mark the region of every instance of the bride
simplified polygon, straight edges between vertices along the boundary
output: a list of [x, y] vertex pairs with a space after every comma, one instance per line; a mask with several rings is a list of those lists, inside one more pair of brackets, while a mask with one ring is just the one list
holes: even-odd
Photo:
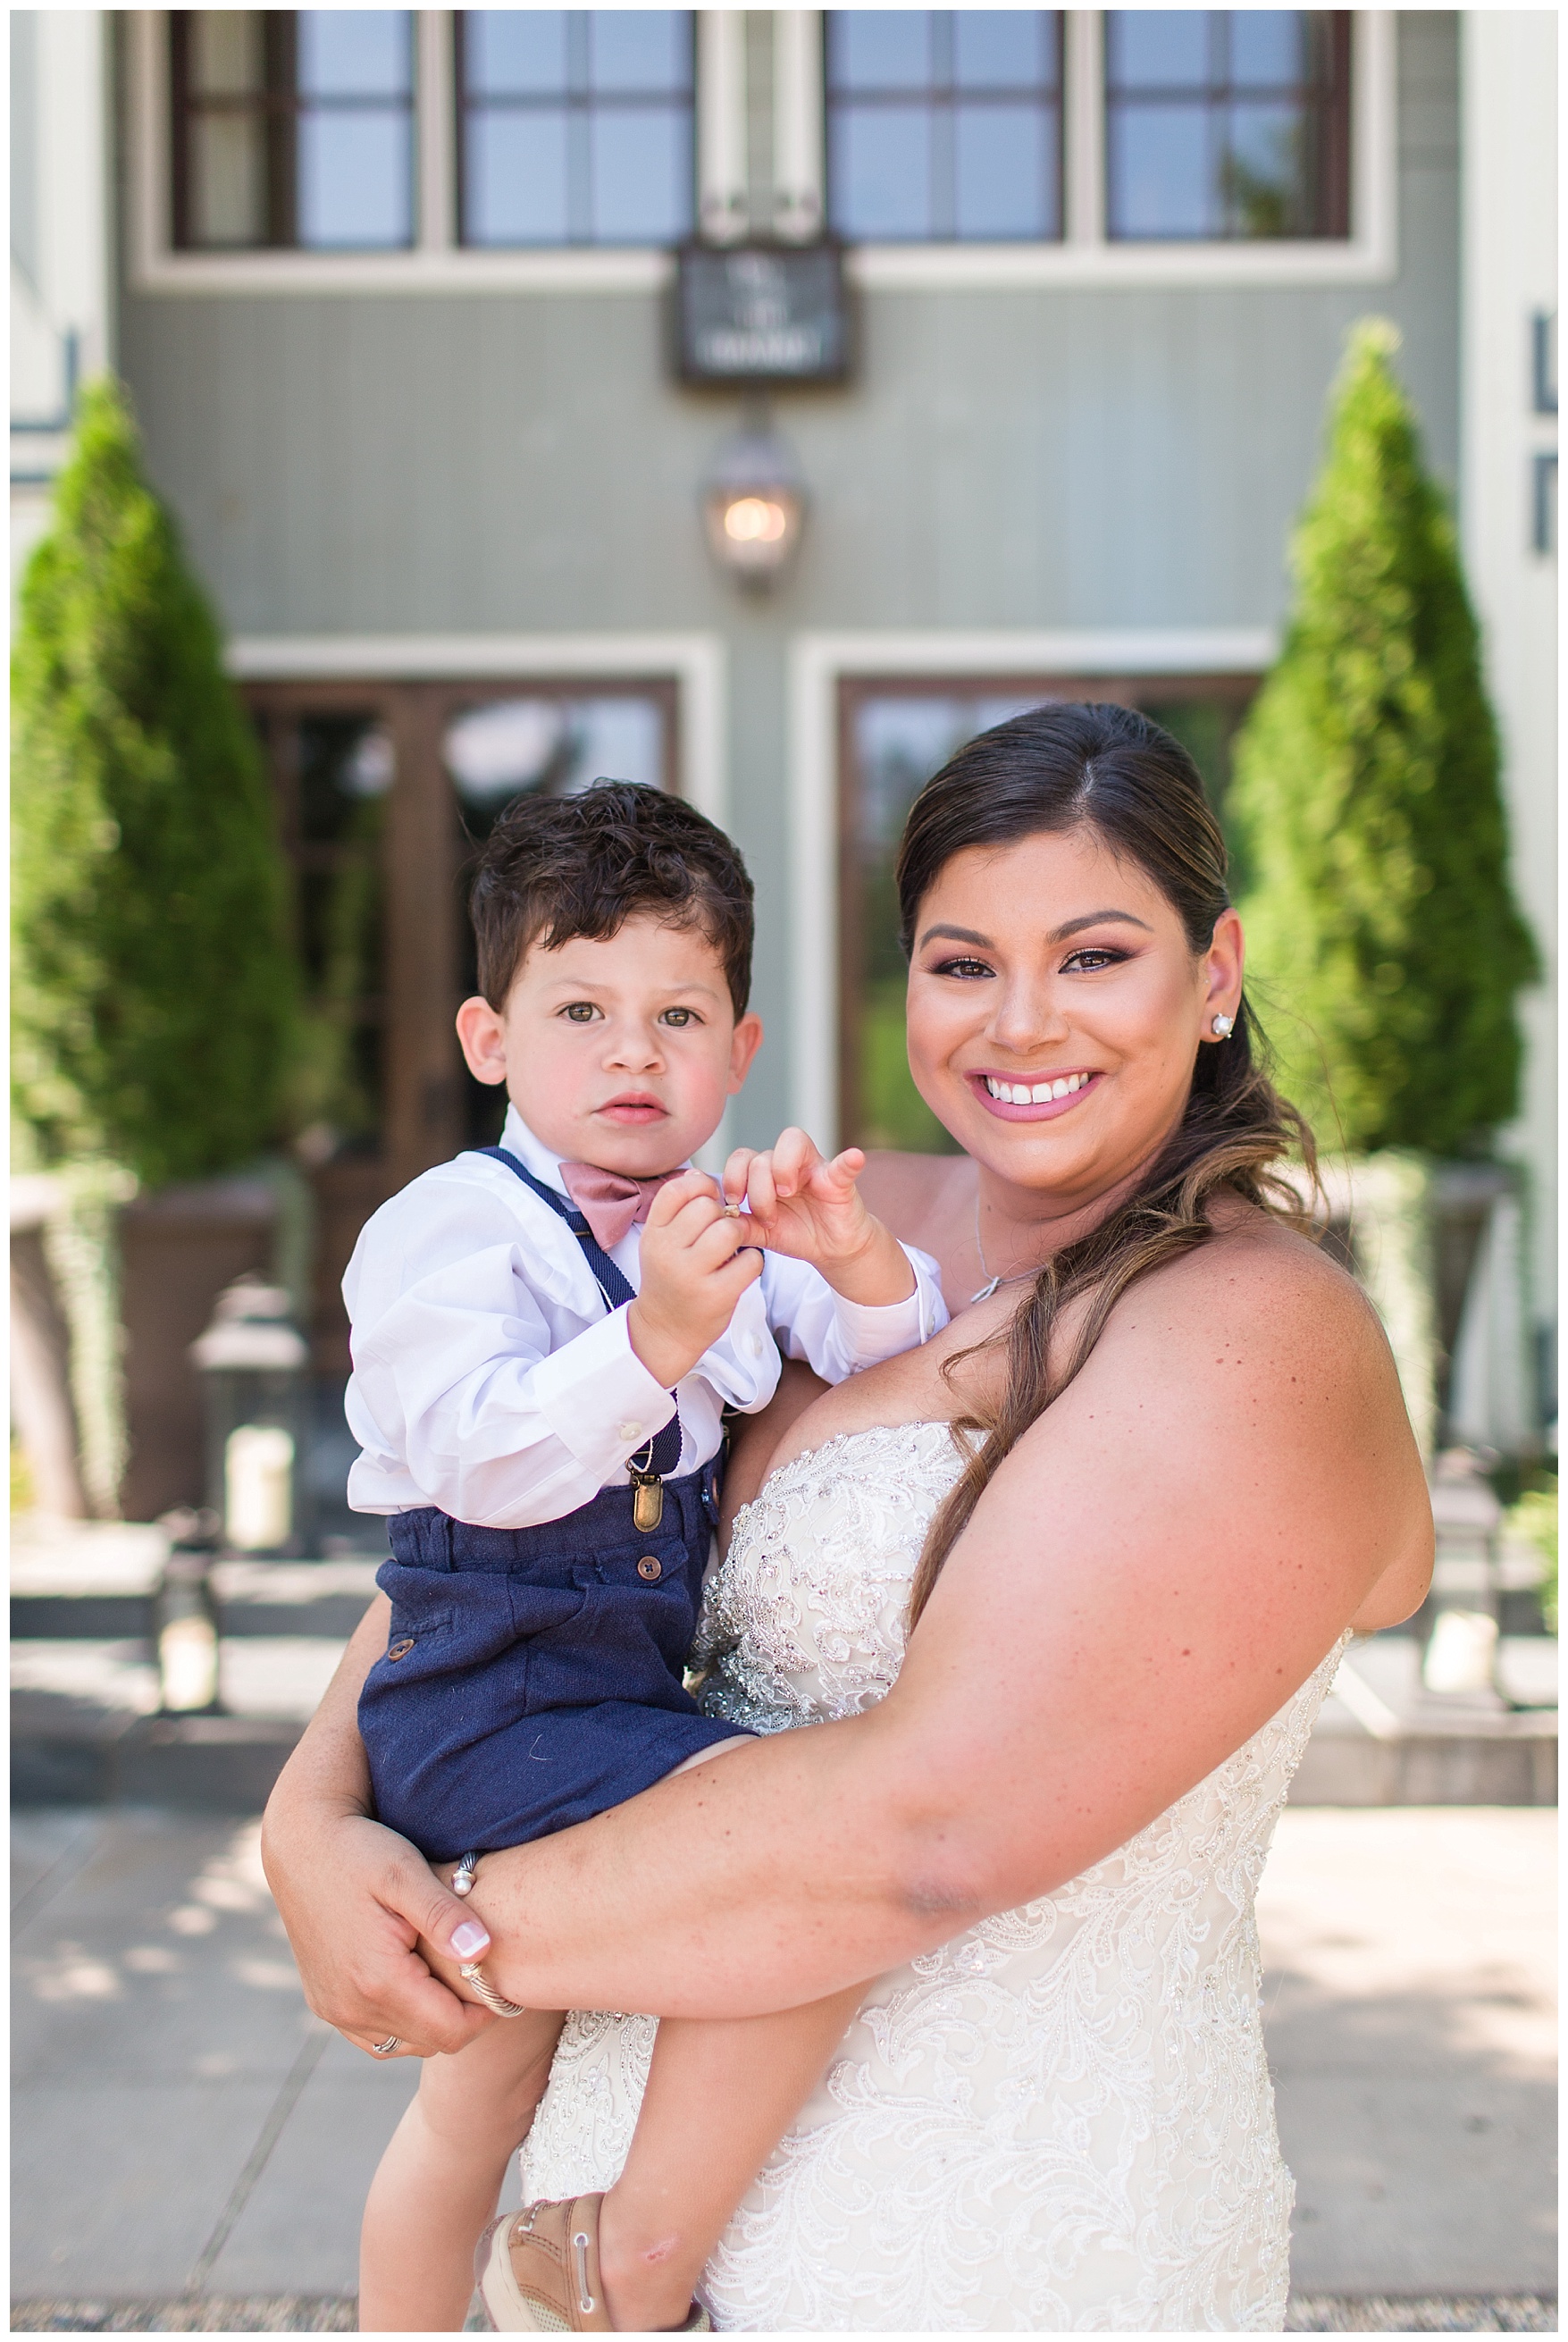
[[451, 1933], [481, 1905], [486, 1976], [520, 2002], [574, 2007], [526, 2151], [526, 2193], [555, 2197], [607, 2186], [625, 2151], [655, 2019], [591, 2011], [734, 2016], [792, 2006], [874, 1977], [826, 2078], [714, 2248], [704, 2292], [719, 2328], [782, 2331], [1278, 2331], [1284, 2317], [1292, 2185], [1279, 2155], [1261, 2031], [1253, 1899], [1277, 1813], [1348, 1631], [1393, 1625], [1417, 1606], [1431, 1570], [1431, 1524], [1421, 1468], [1382, 1331], [1353, 1282], [1305, 1241], [1276, 1165], [1299, 1126], [1258, 1069], [1220, 835], [1186, 753], [1155, 726], [1120, 706], [1052, 706], [1006, 723], [962, 749], [913, 807], [899, 863], [914, 1078], [970, 1159], [885, 1166], [877, 1208], [942, 1258], [956, 1320], [937, 1341], [820, 1396], [791, 1423], [710, 1586], [702, 1633], [704, 1706], [770, 1736], [579, 1827], [490, 1860], [468, 1906], [367, 1816], [354, 1702], [385, 1627], [374, 1609], [268, 1810], [266, 1861], [315, 2008], [365, 2047], [394, 2031], [420, 2053], [458, 2047], [488, 2017], [459, 2002]]

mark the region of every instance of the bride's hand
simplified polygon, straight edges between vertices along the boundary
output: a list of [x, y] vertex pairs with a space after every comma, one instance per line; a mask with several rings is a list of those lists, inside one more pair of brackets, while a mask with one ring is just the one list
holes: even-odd
[[443, 1885], [412, 1845], [359, 1813], [307, 1816], [298, 1806], [270, 1808], [264, 1831], [263, 1861], [298, 1965], [308, 2005], [318, 2015], [365, 2051], [394, 2036], [399, 2047], [388, 2056], [427, 2056], [458, 2050], [496, 2020], [486, 2009], [462, 2001], [434, 1977], [415, 1947], [422, 1937], [464, 1960], [480, 1957], [490, 1941], [480, 1922]]
[[857, 1180], [865, 1165], [864, 1152], [854, 1146], [828, 1160], [802, 1128], [790, 1127], [769, 1151], [734, 1150], [726, 1162], [720, 1186], [726, 1204], [744, 1204], [746, 1227], [766, 1248], [811, 1262], [835, 1290], [851, 1301], [868, 1306], [886, 1306], [908, 1298], [916, 1287], [914, 1268], [892, 1233], [870, 1214], [859, 1194]]

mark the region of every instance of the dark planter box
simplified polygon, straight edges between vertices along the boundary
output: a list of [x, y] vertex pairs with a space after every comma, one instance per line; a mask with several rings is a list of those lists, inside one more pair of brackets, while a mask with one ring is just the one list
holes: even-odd
[[270, 1275], [277, 1213], [274, 1191], [265, 1180], [241, 1177], [166, 1189], [131, 1203], [120, 1216], [129, 1462], [121, 1492], [121, 1511], [129, 1520], [154, 1520], [171, 1507], [205, 1503], [206, 1466], [201, 1378], [189, 1356], [191, 1346], [208, 1325], [218, 1293], [242, 1275]]

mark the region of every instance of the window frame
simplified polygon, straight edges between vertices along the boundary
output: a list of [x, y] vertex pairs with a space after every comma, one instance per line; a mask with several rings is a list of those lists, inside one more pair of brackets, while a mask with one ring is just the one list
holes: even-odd
[[[406, 98], [370, 97], [323, 102], [302, 96], [297, 86], [297, 10], [260, 10], [264, 29], [264, 84], [257, 93], [195, 95], [190, 87], [191, 21], [196, 11], [169, 11], [166, 55], [169, 115], [168, 154], [171, 245], [175, 253], [225, 258], [258, 253], [288, 255], [292, 257], [399, 255], [412, 250], [417, 239], [420, 206], [418, 11], [410, 11], [410, 80]], [[409, 235], [401, 244], [383, 245], [303, 245], [298, 242], [296, 170], [300, 121], [310, 111], [375, 112], [395, 110], [406, 115], [409, 129]], [[258, 244], [197, 244], [191, 235], [192, 175], [191, 142], [195, 120], [211, 115], [260, 115], [266, 125], [265, 235]]]
[[986, 289], [1014, 287], [1311, 285], [1386, 281], [1398, 274], [1397, 20], [1390, 10], [1350, 11], [1349, 232], [1343, 239], [1112, 239], [1106, 229], [1106, 116], [1104, 11], [1067, 10], [1063, 65], [1065, 184], [1063, 239], [1050, 244], [864, 244], [848, 248], [847, 265], [852, 282], [869, 289]]
[[[970, 90], [957, 82], [950, 67], [945, 82], [934, 75], [926, 85], [902, 92], [890, 85], [873, 90], [835, 92], [832, 83], [832, 44], [824, 23], [822, 84], [824, 166], [823, 212], [827, 233], [851, 248], [876, 239], [854, 239], [851, 231], [835, 218], [833, 180], [834, 118], [835, 105], [877, 109], [902, 104], [919, 104], [928, 115], [928, 135], [939, 144], [941, 122], [946, 117], [950, 165], [954, 141], [953, 120], [961, 104], [996, 105], [1029, 102], [1054, 119], [1055, 135], [1053, 195], [1057, 225], [1054, 235], [991, 238], [964, 235], [955, 228], [947, 234], [887, 239], [900, 246], [970, 245], [1001, 243], [1010, 245], [1055, 245], [1064, 239], [1066, 184], [1066, 10], [1052, 9], [1029, 12], [1054, 19], [1056, 76], [1054, 90], [1043, 85], [1015, 91], [997, 85]], [[961, 11], [934, 12], [954, 17]]]
[[[1350, 237], [1344, 242], [1238, 239], [1222, 243], [1113, 243], [1104, 236], [1103, 27], [1100, 11], [1067, 10], [1064, 46], [1064, 237], [1057, 244], [857, 245], [847, 258], [850, 281], [863, 289], [994, 289], [1062, 286], [1303, 285], [1384, 282], [1397, 275], [1397, 19], [1392, 11], [1353, 11]], [[312, 292], [659, 293], [674, 280], [672, 255], [654, 247], [463, 247], [456, 242], [456, 95], [453, 11], [415, 11], [416, 243], [403, 251], [179, 250], [174, 246], [167, 11], [131, 10], [115, 23], [123, 36], [128, 115], [128, 272], [134, 291], [220, 295]], [[804, 241], [820, 232], [824, 180], [821, 11], [775, 11], [773, 141], [777, 182], [774, 233]], [[721, 238], [744, 232], [744, 91], [732, 10], [696, 11], [697, 85], [695, 109], [699, 219]]]
[[[1119, 98], [1134, 109], [1151, 101], [1146, 95], [1117, 92], [1106, 67], [1103, 90], [1107, 240], [1114, 244], [1318, 243], [1344, 244], [1350, 237], [1351, 171], [1352, 47], [1353, 11], [1322, 10], [1310, 13], [1326, 21], [1327, 85], [1320, 104], [1323, 154], [1319, 164], [1323, 185], [1319, 195], [1319, 225], [1307, 234], [1293, 237], [1251, 238], [1225, 232], [1200, 236], [1172, 235], [1134, 236], [1116, 234], [1110, 225], [1113, 114]], [[1245, 88], [1231, 79], [1217, 83], [1211, 77], [1201, 86], [1168, 90], [1160, 100], [1166, 105], [1183, 103], [1202, 111], [1208, 130], [1215, 109], [1245, 97]], [[1315, 95], [1309, 83], [1284, 84], [1298, 99]]]
[[[450, 11], [454, 151], [454, 169], [452, 194], [455, 246], [461, 253], [618, 252], [648, 251], [664, 254], [697, 233], [702, 204], [702, 176], [699, 154], [702, 113], [698, 84], [703, 61], [698, 11], [683, 11], [690, 19], [690, 85], [685, 100], [690, 155], [687, 221], [674, 239], [621, 244], [608, 238], [567, 236], [558, 243], [482, 244], [469, 242], [465, 216], [469, 195], [464, 139], [470, 116], [476, 112], [534, 111], [527, 99], [473, 100], [465, 85], [464, 57], [466, 19], [474, 11], [461, 9]], [[584, 114], [591, 120], [601, 105], [611, 115], [628, 105], [647, 104], [654, 93], [576, 92], [568, 86], [558, 101], [570, 117]], [[540, 99], [539, 107], [554, 100]]]

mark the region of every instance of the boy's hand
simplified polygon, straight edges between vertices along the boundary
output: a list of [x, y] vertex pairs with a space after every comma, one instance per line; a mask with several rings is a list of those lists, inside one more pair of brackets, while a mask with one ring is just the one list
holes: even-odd
[[813, 1263], [834, 1289], [849, 1300], [875, 1307], [905, 1300], [916, 1289], [913, 1266], [890, 1231], [866, 1210], [856, 1184], [866, 1159], [862, 1150], [852, 1147], [828, 1161], [802, 1129], [792, 1127], [767, 1152], [736, 1149], [727, 1160], [721, 1183], [725, 1200], [744, 1204], [748, 1216], [734, 1224], [748, 1231], [744, 1239]]
[[725, 1213], [708, 1175], [694, 1169], [659, 1190], [654, 1200], [640, 1242], [641, 1291], [628, 1306], [628, 1331], [634, 1354], [662, 1385], [672, 1389], [728, 1326], [742, 1293], [762, 1274], [761, 1254], [741, 1248], [757, 1241], [743, 1220]]

